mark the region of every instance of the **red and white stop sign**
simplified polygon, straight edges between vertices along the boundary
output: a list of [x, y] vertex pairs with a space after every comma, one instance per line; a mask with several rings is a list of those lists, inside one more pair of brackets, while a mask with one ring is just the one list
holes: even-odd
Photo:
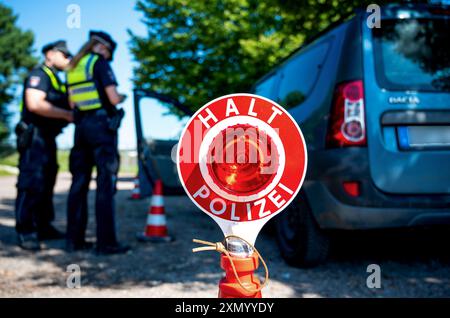
[[257, 95], [247, 94], [233, 94], [220, 97], [206, 104], [195, 113], [184, 129], [179, 142], [177, 152], [178, 173], [182, 184], [190, 199], [203, 211], [209, 215], [218, 223], [225, 235], [235, 234], [253, 243], [262, 226], [271, 218], [282, 211], [296, 196], [303, 182], [306, 173], [307, 161], [306, 145], [301, 130], [287, 111], [275, 102]]

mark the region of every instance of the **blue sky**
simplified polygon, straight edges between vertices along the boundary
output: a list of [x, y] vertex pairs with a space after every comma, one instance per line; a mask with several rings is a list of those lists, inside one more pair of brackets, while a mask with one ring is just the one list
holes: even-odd
[[[35, 35], [35, 45], [36, 55], [40, 55], [41, 46], [59, 39], [65, 39], [72, 53], [76, 53], [87, 39], [89, 30], [102, 30], [111, 34], [118, 44], [112, 67], [115, 72], [119, 85], [119, 91], [128, 95], [128, 99], [122, 105], [126, 112], [126, 116], [121, 126], [119, 138], [119, 148], [124, 149], [135, 149], [136, 145], [132, 91], [133, 86], [132, 81], [133, 58], [128, 49], [129, 36], [127, 32], [127, 28], [140, 35], [146, 34], [145, 25], [139, 21], [143, 15], [135, 10], [135, 1], [117, 0], [41, 0], [37, 1], [21, 0], [0, 0], [0, 2], [12, 8], [15, 14], [19, 16], [18, 23], [19, 27], [33, 31]], [[146, 108], [145, 124], [149, 137], [160, 138], [174, 137], [181, 128], [181, 124], [172, 118], [163, 115], [165, 109], [152, 99], [143, 103]], [[80, 7], [81, 19], [80, 28], [69, 28], [66, 23], [70, 15], [67, 11], [69, 4], [75, 4]], [[59, 148], [70, 148], [73, 143], [73, 125], [70, 125], [57, 139]], [[17, 109], [15, 106], [10, 109], [15, 112], [17, 117]]]

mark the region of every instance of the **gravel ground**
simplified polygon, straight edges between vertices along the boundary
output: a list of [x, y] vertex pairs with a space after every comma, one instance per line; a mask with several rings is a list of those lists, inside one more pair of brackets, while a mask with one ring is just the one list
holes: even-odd
[[[117, 197], [117, 216], [120, 239], [133, 247], [127, 255], [97, 256], [91, 252], [80, 252], [69, 254], [63, 251], [64, 241], [46, 242], [44, 250], [34, 253], [23, 251], [15, 245], [14, 216], [15, 177], [0, 177], [0, 297], [216, 297], [218, 281], [223, 274], [219, 267], [219, 254], [214, 252], [194, 254], [190, 251], [195, 245], [191, 239], [198, 238], [213, 241], [221, 240], [220, 230], [209, 217], [198, 211], [185, 196], [166, 197], [166, 210], [170, 234], [176, 237], [175, 242], [163, 244], [140, 243], [136, 241], [135, 234], [144, 229], [148, 200], [128, 201], [133, 185], [131, 178], [125, 176], [120, 179]], [[448, 246], [449, 228], [400, 231], [384, 231], [333, 235], [334, 251], [327, 264], [311, 269], [290, 268], [281, 258], [274, 237], [267, 231], [261, 234], [257, 241], [257, 247], [266, 260], [270, 271], [271, 280], [267, 288], [263, 290], [263, 296], [268, 297], [450, 297], [450, 250]], [[65, 206], [67, 191], [70, 184], [70, 176], [62, 173], [58, 179], [55, 197], [57, 216], [54, 224], [62, 231], [65, 227]], [[81, 289], [66, 288], [67, 267], [71, 264], [78, 264], [82, 270]], [[381, 289], [370, 289], [366, 286], [367, 266], [374, 263], [381, 266]], [[88, 239], [95, 241], [95, 223], [93, 211], [94, 191], [90, 191], [90, 222], [88, 230]]]

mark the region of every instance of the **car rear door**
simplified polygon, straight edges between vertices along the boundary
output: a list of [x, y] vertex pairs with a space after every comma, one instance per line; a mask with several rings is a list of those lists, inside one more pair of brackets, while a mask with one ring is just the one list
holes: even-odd
[[363, 32], [364, 85], [366, 109], [367, 133], [371, 177], [376, 186], [384, 192], [399, 194], [450, 194], [450, 53], [447, 46], [450, 41], [449, 17], [432, 15], [425, 17], [403, 15], [401, 18], [386, 19], [381, 21], [381, 28], [370, 29], [363, 20]]
[[[142, 90], [134, 90], [134, 103], [135, 119], [138, 159], [138, 173], [140, 184], [141, 195], [146, 196], [151, 194], [152, 186], [153, 182], [157, 179], [161, 179], [164, 186], [165, 194], [180, 194], [184, 193], [180, 182], [178, 176], [175, 162], [172, 157], [173, 152], [176, 147], [183, 127], [188, 118], [186, 116], [191, 115], [190, 109], [181, 104], [176, 100], [165, 95], [150, 91]], [[172, 107], [181, 114], [177, 116], [168, 112], [168, 107]], [[182, 114], [186, 115], [182, 118]]]

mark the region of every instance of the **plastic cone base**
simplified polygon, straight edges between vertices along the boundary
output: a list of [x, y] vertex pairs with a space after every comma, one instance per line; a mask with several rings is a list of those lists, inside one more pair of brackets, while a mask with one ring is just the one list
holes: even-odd
[[166, 243], [171, 242], [175, 240], [175, 238], [171, 236], [148, 236], [144, 233], [146, 232], [138, 232], [136, 235], [138, 241], [143, 242], [163, 243]]
[[130, 196], [128, 199], [129, 200], [142, 200], [143, 198], [141, 196], [137, 197]]

